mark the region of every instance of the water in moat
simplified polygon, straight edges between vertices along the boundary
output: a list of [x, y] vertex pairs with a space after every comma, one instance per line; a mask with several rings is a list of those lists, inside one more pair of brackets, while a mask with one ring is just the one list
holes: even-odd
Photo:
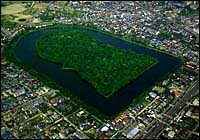
[[[130, 43], [114, 37], [95, 31], [79, 27], [67, 28], [69, 27], [53, 27], [53, 28], [41, 30], [36, 31], [26, 36], [19, 41], [14, 49], [15, 55], [26, 64], [27, 64], [37, 71], [46, 75], [58, 84], [67, 89], [71, 90], [73, 94], [76, 94], [80, 99], [84, 100], [90, 104], [95, 107], [101, 112], [107, 115], [113, 115], [119, 112], [126, 106], [135, 98], [144, 91], [155, 84], [158, 80], [173, 69], [176, 65], [180, 64], [180, 60], [174, 57], [155, 51], [136, 45]], [[35, 49], [35, 45], [36, 41], [40, 36], [52, 31], [59, 30], [71, 30], [73, 29], [84, 30], [90, 32], [104, 43], [110, 44], [117, 47], [125, 48], [129, 48], [134, 51], [140, 53], [146, 54], [156, 58], [159, 62], [152, 68], [146, 72], [141, 76], [123, 88], [119, 90], [116, 94], [111, 97], [107, 99], [101, 95], [96, 92], [96, 90], [83, 80], [80, 77], [76, 72], [70, 71], [62, 70], [62, 65], [52, 63], [48, 61], [44, 60], [37, 55]]]

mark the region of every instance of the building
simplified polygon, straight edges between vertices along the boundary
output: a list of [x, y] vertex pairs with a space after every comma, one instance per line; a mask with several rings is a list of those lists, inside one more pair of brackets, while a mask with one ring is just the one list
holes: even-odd
[[156, 93], [152, 92], [150, 92], [149, 95], [153, 98], [154, 98], [158, 95]]
[[170, 131], [168, 134], [169, 137], [172, 138], [174, 137], [175, 133], [174, 131]]
[[180, 93], [180, 89], [176, 88], [172, 88], [171, 90], [170, 88], [170, 93], [174, 93], [176, 96], [177, 97], [178, 97]]
[[192, 104], [195, 106], [199, 106], [199, 99], [195, 99]]
[[109, 131], [107, 130], [110, 129], [106, 126], [105, 126], [100, 130], [103, 132]]
[[14, 97], [17, 97], [23, 94], [25, 94], [25, 89], [23, 88], [19, 88], [21, 89], [17, 89], [14, 94]]
[[139, 131], [139, 129], [137, 128], [132, 129], [127, 135], [127, 138], [133, 138]]

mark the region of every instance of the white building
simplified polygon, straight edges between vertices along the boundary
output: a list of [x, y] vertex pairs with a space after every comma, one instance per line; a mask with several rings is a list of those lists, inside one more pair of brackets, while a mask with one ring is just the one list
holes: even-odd
[[153, 98], [154, 98], [158, 95], [156, 93], [152, 92], [150, 92], [149, 95]]
[[139, 131], [139, 129], [137, 128], [132, 129], [127, 135], [127, 138], [133, 138]]

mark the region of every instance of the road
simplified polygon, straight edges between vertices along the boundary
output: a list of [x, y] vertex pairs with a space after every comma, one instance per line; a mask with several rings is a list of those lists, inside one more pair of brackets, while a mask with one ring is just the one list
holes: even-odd
[[[175, 104], [174, 107], [169, 110], [166, 114], [171, 117], [174, 118], [176, 116], [176, 112], [177, 113], [181, 110], [188, 100], [189, 100], [193, 97], [199, 94], [199, 80], [197, 80], [193, 85], [192, 87], [187, 90], [185, 94], [180, 101]], [[164, 124], [159, 122], [153, 131], [154, 132], [150, 131], [146, 134], [145, 134], [144, 138], [147, 139], [149, 139], [156, 138], [157, 134], [159, 134], [162, 129], [167, 125]], [[165, 116], [162, 120], [163, 121], [169, 124], [171, 120], [170, 118]]]
[[[144, 108], [134, 116], [134, 119], [138, 116], [145, 110], [147, 110], [149, 106], [150, 106], [154, 103], [157, 98], [158, 100], [158, 96], [152, 101], [150, 102], [152, 103], [150, 103]], [[126, 129], [131, 125], [134, 125], [132, 123], [128, 123], [130, 124], [128, 125], [119, 131], [118, 131], [113, 135], [112, 136], [110, 139], [113, 139], [118, 133], [122, 132]]]
[[[53, 106], [51, 105], [49, 106], [52, 108], [60, 115], [72, 126], [76, 129], [76, 131], [82, 134], [82, 136], [85, 136], [83, 138], [89, 139], [89, 137], [83, 133], [80, 129], [67, 118]], [[47, 101], [46, 103], [48, 103]]]

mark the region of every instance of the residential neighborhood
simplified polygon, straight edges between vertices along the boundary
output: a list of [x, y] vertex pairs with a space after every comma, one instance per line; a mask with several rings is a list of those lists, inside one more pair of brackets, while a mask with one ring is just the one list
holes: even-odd
[[[112, 119], [102, 119], [95, 115], [72, 100], [71, 97], [64, 94], [60, 90], [51, 88], [47, 85], [18, 65], [2, 55], [1, 59], [1, 139], [155, 139], [199, 139], [199, 13], [195, 13], [199, 8], [199, 1], [186, 1], [182, 2], [172, 1], [71, 1], [64, 3], [52, 1], [44, 5], [44, 8], [36, 12], [30, 19], [23, 23], [19, 23], [12, 29], [1, 27], [1, 51], [5, 51], [6, 46], [11, 43], [12, 39], [36, 29], [43, 29], [58, 24], [68, 24], [81, 25], [90, 27], [122, 37], [122, 38], [161, 52], [172, 55], [178, 58], [183, 58], [184, 60], [182, 65], [156, 83], [150, 88], [146, 90], [140, 100], [135, 100]], [[32, 22], [36, 20], [41, 21], [37, 23]], [[189, 15], [186, 11], [192, 11]]]
[[[140, 103], [130, 107], [113, 120], [102, 121], [95, 117], [90, 115], [86, 110], [80, 108], [66, 97], [59, 96], [59, 91], [49, 88], [43, 85], [43, 83], [39, 81], [34, 77], [30, 75], [22, 69], [12, 63], [8, 62], [4, 59], [1, 71], [1, 88], [2, 96], [1, 100], [2, 120], [3, 127], [1, 128], [2, 132], [2, 139], [7, 137], [12, 138], [62, 138], [142, 138], [144, 133], [145, 133], [152, 129], [151, 126], [155, 126], [158, 122], [167, 123], [162, 121], [162, 118], [166, 116], [166, 112], [174, 106], [184, 95], [189, 84], [193, 83], [198, 78], [186, 71], [184, 76], [181, 72], [173, 74], [172, 78], [165, 80], [156, 88], [154, 87], [145, 98], [147, 106]], [[188, 138], [195, 137], [199, 134], [198, 130], [199, 126], [199, 100], [198, 95], [189, 100], [182, 110], [183, 111], [177, 113], [175, 118], [169, 123], [160, 135], [161, 138]], [[161, 93], [156, 90], [164, 88], [165, 90]], [[188, 133], [183, 136], [182, 133]], [[186, 124], [188, 120], [190, 123]]]

